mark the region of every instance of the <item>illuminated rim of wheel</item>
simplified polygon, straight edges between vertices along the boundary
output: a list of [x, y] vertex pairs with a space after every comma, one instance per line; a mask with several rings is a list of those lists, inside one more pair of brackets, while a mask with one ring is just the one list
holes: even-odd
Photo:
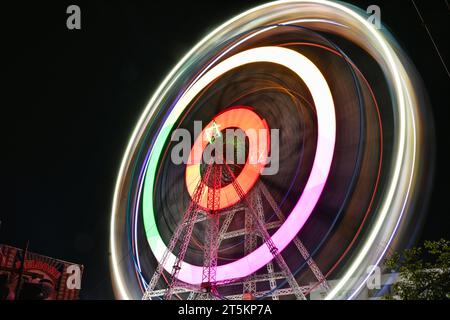
[[[344, 4], [323, 0], [292, 0], [290, 1], [276, 1], [258, 6], [240, 14], [225, 22], [200, 41], [184, 56], [165, 78], [152, 96], [132, 133], [119, 169], [117, 181], [115, 185], [110, 226], [111, 267], [115, 291], [121, 299], [127, 299], [139, 297], [141, 293], [136, 291], [136, 283], [131, 283], [127, 275], [129, 271], [123, 262], [130, 249], [123, 243], [124, 227], [126, 223], [126, 204], [130, 181], [129, 176], [137, 149], [150, 122], [153, 115], [157, 112], [165, 96], [186, 70], [186, 64], [195, 60], [195, 56], [205, 53], [220, 42], [258, 27], [265, 27], [259, 33], [276, 26], [270, 26], [274, 21], [278, 21], [279, 25], [299, 25], [315, 27], [324, 25], [333, 26], [333, 32], [351, 41], [362, 48], [376, 60], [384, 72], [387, 83], [392, 89], [391, 93], [396, 132], [393, 137], [393, 154], [392, 165], [387, 174], [386, 187], [376, 211], [376, 218], [372, 226], [348, 263], [344, 273], [324, 299], [352, 299], [360, 291], [383, 257], [407, 217], [406, 208], [413, 204], [413, 194], [420, 190], [414, 187], [414, 182], [420, 175], [418, 171], [425, 156], [419, 145], [426, 129], [420, 117], [419, 102], [419, 95], [415, 93], [415, 82], [409, 65], [393, 37], [385, 30], [377, 30], [367, 21], [365, 16], [354, 8]], [[350, 296], [342, 295], [341, 290], [351, 287], [353, 291]], [[219, 61], [231, 48], [213, 60], [210, 66]], [[138, 192], [138, 200], [141, 196], [141, 183]], [[235, 47], [246, 40], [242, 38]], [[137, 226], [136, 218], [133, 227]], [[348, 32], [350, 27], [354, 32]], [[255, 17], [259, 19], [256, 24]], [[140, 280], [145, 281], [141, 276]]]
[[[301, 229], [313, 210], [325, 185], [331, 165], [334, 152], [336, 128], [335, 109], [330, 89], [320, 70], [307, 58], [298, 52], [285, 48], [268, 46], [246, 50], [228, 58], [217, 65], [205, 74], [184, 93], [172, 110], [161, 130], [158, 134], [150, 154], [144, 180], [143, 197], [143, 214], [146, 236], [150, 247], [156, 259], [160, 262], [167, 248], [158, 231], [153, 206], [153, 191], [159, 159], [165, 144], [176, 122], [189, 104], [201, 91], [213, 81], [225, 73], [243, 65], [262, 62], [279, 64], [293, 71], [307, 86], [313, 98], [316, 107], [318, 126], [318, 136], [315, 157], [308, 181], [298, 201], [284, 223], [272, 236], [272, 240], [280, 252], [288, 245]], [[216, 280], [220, 282], [250, 275], [271, 261], [274, 257], [267, 246], [263, 244], [249, 254], [237, 260], [217, 267]], [[192, 284], [200, 284], [202, 280], [202, 266], [196, 266], [183, 261], [177, 278], [181, 281]], [[164, 267], [169, 273], [175, 262], [176, 257], [170, 252]]]

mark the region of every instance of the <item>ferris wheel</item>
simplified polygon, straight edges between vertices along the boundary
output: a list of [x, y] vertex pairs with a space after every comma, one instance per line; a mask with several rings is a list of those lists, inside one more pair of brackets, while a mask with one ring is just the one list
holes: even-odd
[[414, 69], [404, 61], [401, 51], [385, 31], [377, 29], [355, 8], [333, 2], [316, 0], [272, 2], [252, 9], [226, 22], [195, 46], [168, 75], [151, 99], [132, 135], [121, 166], [115, 191], [111, 224], [111, 259], [115, 289], [118, 297], [133, 299], [307, 299], [318, 290], [327, 299], [355, 298], [367, 279], [391, 246], [401, 244], [406, 230], [415, 216], [415, 196], [422, 191], [422, 176], [417, 166], [426, 162], [427, 151], [418, 145], [426, 130], [423, 120], [427, 111], [420, 102], [421, 97]]

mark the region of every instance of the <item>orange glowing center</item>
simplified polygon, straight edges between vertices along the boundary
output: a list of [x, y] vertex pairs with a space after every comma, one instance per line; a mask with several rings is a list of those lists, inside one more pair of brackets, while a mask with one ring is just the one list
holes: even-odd
[[[201, 179], [201, 156], [206, 147], [225, 130], [230, 128], [242, 130], [248, 139], [249, 145], [248, 152], [248, 156], [242, 170], [236, 178], [236, 181], [246, 194], [254, 185], [267, 162], [270, 145], [270, 140], [269, 129], [266, 121], [256, 114], [250, 107], [242, 106], [236, 106], [225, 111], [216, 116], [205, 128], [197, 138], [191, 150], [186, 168], [186, 187], [192, 199], [196, 187]], [[241, 199], [231, 183], [220, 188], [220, 199], [219, 210], [233, 205]], [[205, 185], [204, 190], [201, 196], [198, 204], [204, 208], [207, 208], [207, 201], [208, 189], [212, 187]]]

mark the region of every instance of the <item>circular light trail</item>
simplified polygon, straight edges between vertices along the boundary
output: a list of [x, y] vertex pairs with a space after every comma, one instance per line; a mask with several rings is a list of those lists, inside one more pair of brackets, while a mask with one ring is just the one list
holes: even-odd
[[[241, 52], [224, 60], [201, 77], [179, 100], [168, 117], [161, 131], [157, 136], [149, 160], [144, 182], [143, 197], [143, 210], [144, 224], [149, 245], [157, 261], [161, 260], [167, 248], [161, 237], [157, 228], [153, 206], [153, 194], [155, 175], [159, 159], [172, 128], [182, 113], [192, 100], [210, 83], [228, 71], [247, 64], [265, 62], [278, 64], [291, 70], [306, 84], [313, 98], [316, 108], [318, 127], [318, 134], [316, 151], [313, 166], [307, 183], [300, 198], [291, 213], [283, 224], [272, 237], [273, 242], [280, 252], [288, 245], [301, 229], [313, 210], [325, 185], [331, 165], [334, 149], [336, 124], [333, 99], [327, 83], [319, 69], [307, 58], [298, 52], [283, 47], [260, 47]], [[248, 255], [230, 263], [218, 266], [216, 280], [221, 281], [244, 277], [258, 270], [272, 260], [273, 256], [268, 247], [264, 244]], [[182, 261], [178, 279], [184, 282], [192, 284], [200, 284], [202, 280], [202, 266], [196, 266]], [[170, 271], [176, 259], [172, 252], [170, 253], [163, 268]]]
[[[366, 19], [365, 13], [354, 6], [323, 0], [294, 0], [271, 2], [254, 8], [231, 19], [213, 31], [188, 52], [166, 77], [150, 100], [132, 134], [120, 167], [113, 200], [110, 241], [113, 282], [117, 296], [124, 299], [140, 298], [148, 280], [149, 266], [141, 263], [140, 257], [161, 259], [166, 249], [156, 222], [155, 202], [159, 204], [155, 190], [161, 158], [171, 134], [182, 117], [189, 113], [189, 108], [211, 85], [232, 70], [259, 63], [269, 63], [289, 69], [297, 80], [305, 84], [313, 100], [317, 125], [317, 144], [311, 147], [313, 161], [302, 192], [286, 214], [287, 218], [271, 237], [280, 253], [291, 242], [309, 218], [317, 217], [313, 212], [322, 193], [325, 199], [329, 188], [324, 189], [325, 183], [342, 176], [334, 171], [336, 161], [332, 163], [333, 157], [341, 154], [337, 130], [346, 125], [341, 116], [341, 104], [334, 97], [336, 82], [327, 84], [328, 75], [340, 75], [334, 81], [341, 78], [339, 71], [328, 73], [316, 60], [315, 56], [288, 48], [269, 34], [290, 36], [289, 31], [281, 28], [295, 27], [315, 32], [324, 39], [330, 34], [352, 44], [367, 55], [379, 70], [389, 101], [384, 104], [381, 117], [386, 116], [390, 131], [380, 141], [388, 146], [383, 154], [383, 168], [377, 167], [377, 185], [380, 175], [383, 183], [373, 196], [363, 220], [370, 214], [365, 231], [358, 237], [361, 226], [348, 247], [344, 247], [346, 253], [352, 249], [351, 259], [334, 261], [331, 271], [340, 266], [334, 274], [338, 279], [325, 299], [340, 299], [355, 298], [390, 246], [402, 238], [415, 210], [417, 196], [425, 191], [421, 184], [426, 180], [419, 169], [427, 162], [426, 146], [421, 145], [428, 129], [423, 120], [427, 115], [415, 69], [386, 29], [377, 30]], [[217, 281], [244, 277], [258, 270], [272, 260], [273, 256], [264, 244], [246, 256], [217, 267]], [[232, 123], [231, 108], [220, 113], [212, 119], [224, 127], [268, 128], [268, 124], [248, 108], [244, 108], [247, 115]], [[202, 267], [183, 262], [178, 279], [186, 283], [201, 284]], [[195, 162], [186, 166], [183, 179], [190, 194], [200, 177], [200, 164]], [[251, 189], [264, 166], [249, 166], [239, 179], [247, 192]], [[234, 191], [224, 186], [221, 196], [220, 208], [227, 208], [238, 201]], [[190, 155], [205, 148], [204, 141], [198, 137]], [[170, 273], [176, 257], [170, 252], [164, 268]], [[314, 37], [304, 37], [313, 45], [320, 45]], [[269, 141], [262, 160], [268, 159]], [[201, 205], [205, 207], [206, 199], [201, 199]], [[372, 207], [374, 195], [378, 202]], [[325, 236], [320, 243], [331, 239]], [[340, 52], [346, 57], [348, 52]]]

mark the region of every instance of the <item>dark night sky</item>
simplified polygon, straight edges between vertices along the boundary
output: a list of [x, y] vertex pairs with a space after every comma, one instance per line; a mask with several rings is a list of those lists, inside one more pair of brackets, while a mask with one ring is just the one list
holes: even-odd
[[[23, 246], [29, 238], [31, 251], [83, 264], [86, 268], [82, 293], [82, 298], [101, 299], [113, 298], [110, 281], [108, 247], [110, 211], [114, 184], [122, 155], [131, 132], [148, 99], [159, 83], [185, 52], [213, 28], [238, 13], [263, 1], [229, 1], [204, 2], [186, 1], [175, 4], [171, 1], [122, 2], [38, 1], [28, 4], [22, 2], [15, 7], [4, 9], [6, 41], [1, 47], [13, 55], [3, 61], [11, 74], [7, 79], [13, 97], [5, 101], [2, 110], [13, 110], [4, 120], [13, 127], [6, 135], [12, 145], [7, 147], [7, 160], [12, 161], [2, 169], [4, 205], [1, 211], [0, 243]], [[449, 188], [445, 180], [449, 175], [448, 137], [449, 105], [447, 97], [450, 87], [450, 82], [435, 50], [410, 1], [372, 1], [353, 1], [364, 9], [370, 4], [378, 4], [382, 11], [382, 19], [412, 59], [424, 79], [433, 107], [436, 124], [438, 153], [436, 178], [426, 219], [420, 239], [449, 238], [449, 210], [446, 206]], [[417, 3], [445, 59], [448, 55], [449, 10], [444, 0], [421, 1]], [[82, 31], [70, 31], [66, 29], [66, 9], [69, 4], [78, 4], [82, 11]]]

